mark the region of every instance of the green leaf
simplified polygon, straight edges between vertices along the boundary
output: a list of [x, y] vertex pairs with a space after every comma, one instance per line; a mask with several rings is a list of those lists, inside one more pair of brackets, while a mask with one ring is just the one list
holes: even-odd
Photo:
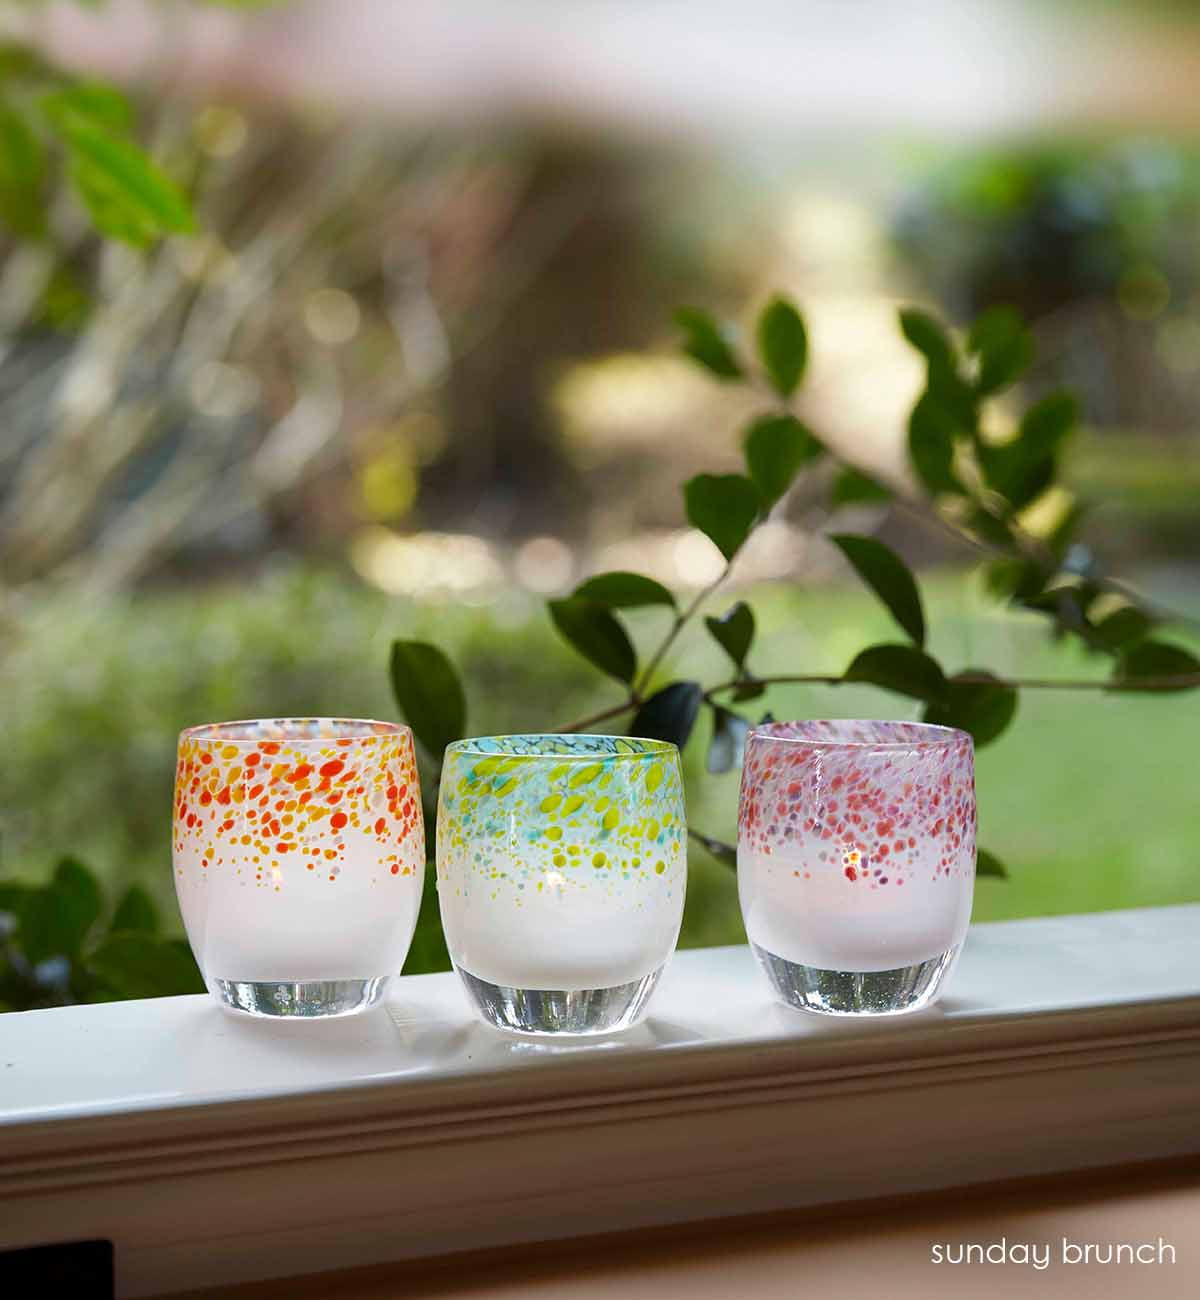
[[1009, 874], [1007, 869], [1004, 865], [996, 856], [981, 848], [977, 848], [976, 875], [997, 878], [1007, 878]]
[[62, 131], [68, 119], [74, 117], [89, 120], [118, 132], [125, 132], [133, 125], [133, 111], [128, 99], [114, 87], [98, 82], [80, 82], [50, 91], [38, 98], [38, 106], [46, 120]]
[[842, 534], [830, 536], [830, 540], [840, 549], [859, 575], [884, 603], [901, 627], [917, 646], [923, 646], [925, 638], [925, 622], [919, 592], [912, 574], [902, 560], [888, 547], [873, 538]]
[[19, 914], [18, 939], [27, 959], [34, 965], [53, 957], [75, 958], [104, 907], [102, 893], [95, 875], [86, 867], [73, 858], [64, 858], [59, 862], [51, 882], [43, 888], [29, 891]]
[[701, 844], [704, 849], [720, 864], [734, 870], [737, 868], [737, 851], [735, 847], [724, 842], [708, 836], [690, 827], [688, 831], [689, 838]]
[[15, 233], [33, 238], [43, 235], [45, 228], [45, 214], [42, 198], [45, 169], [45, 155], [40, 141], [22, 117], [10, 107], [0, 104], [0, 216]]
[[1050, 453], [1056, 451], [1078, 420], [1078, 402], [1070, 392], [1058, 391], [1049, 394], [1029, 408], [1021, 421], [1019, 439], [1040, 453]]
[[159, 920], [156, 908], [149, 894], [142, 886], [136, 884], [129, 887], [115, 911], [110, 927], [111, 932], [129, 931], [147, 934], [156, 934], [159, 928]]
[[831, 504], [836, 507], [854, 504], [871, 504], [889, 501], [893, 494], [890, 489], [852, 467], [845, 467], [837, 474], [831, 489]]
[[719, 706], [713, 705], [713, 733], [707, 753], [706, 768], [710, 774], [722, 774], [740, 766], [742, 762], [747, 734], [750, 729], [749, 720]]
[[927, 392], [916, 403], [910, 415], [908, 427], [908, 446], [910, 459], [915, 472], [929, 492], [934, 495], [946, 492], [961, 493], [962, 487], [953, 470], [955, 444], [958, 437], [966, 431], [959, 420], [931, 394]]
[[937, 701], [945, 694], [947, 683], [939, 664], [922, 651], [906, 644], [884, 644], [871, 646], [859, 653], [844, 673], [843, 680], [847, 682], [872, 684], [923, 701]]
[[432, 644], [408, 640], [397, 640], [392, 643], [390, 666], [392, 689], [398, 708], [417, 739], [432, 759], [440, 761], [447, 745], [463, 736], [466, 730], [466, 704], [464, 692], [456, 670], [442, 651]]
[[924, 356], [930, 368], [934, 370], [954, 370], [956, 366], [956, 353], [949, 337], [939, 322], [926, 312], [913, 308], [904, 308], [899, 314], [901, 332], [911, 345]]
[[590, 600], [610, 608], [628, 608], [644, 606], [663, 605], [674, 608], [676, 603], [673, 594], [662, 584], [648, 577], [636, 573], [621, 571], [614, 571], [591, 577], [577, 587], [573, 596]]
[[668, 685], [647, 699], [637, 711], [630, 726], [630, 736], [667, 741], [683, 749], [694, 727], [703, 697], [703, 690], [699, 683], [692, 681], [680, 681]]
[[1074, 398], [1064, 392], [1047, 396], [1030, 408], [1023, 420], [1017, 437], [1010, 442], [996, 446], [980, 446], [980, 461], [988, 486], [1006, 499], [1014, 509], [1021, 509], [1042, 494], [1054, 482], [1058, 447], [1076, 421], [1076, 404]]
[[70, 176], [98, 228], [108, 235], [141, 247], [163, 234], [191, 232], [195, 225], [190, 205], [180, 188], [137, 146], [93, 120], [69, 113], [57, 123], [71, 156]]
[[747, 539], [759, 513], [759, 495], [754, 483], [739, 474], [718, 476], [703, 474], [692, 478], [684, 486], [686, 512], [689, 522], [712, 540], [727, 560], [731, 560]]
[[755, 622], [752, 610], [746, 603], [739, 601], [719, 618], [710, 616], [705, 618], [705, 623], [711, 635], [726, 652], [739, 671], [744, 670], [745, 660], [755, 635]]
[[205, 985], [187, 944], [179, 940], [167, 940], [136, 932], [113, 933], [103, 941], [85, 962], [89, 972], [125, 998], [150, 998], [205, 992]]
[[[928, 705], [923, 714], [924, 721], [963, 730], [971, 735], [977, 748], [987, 745], [999, 737], [1010, 725], [1017, 711], [1018, 695], [1016, 689], [999, 681], [989, 671], [972, 669], [949, 677], [944, 698]], [[963, 681], [965, 675], [977, 678], [982, 677], [987, 681]]]
[[587, 598], [573, 596], [566, 599], [548, 602], [548, 609], [559, 634], [579, 653], [600, 670], [622, 681], [631, 682], [636, 672], [636, 656], [634, 648], [624, 627], [606, 606]]
[[801, 379], [807, 359], [807, 337], [802, 317], [796, 308], [788, 299], [777, 295], [771, 299], [759, 317], [757, 333], [759, 353], [772, 385], [782, 398], [790, 397]]
[[1128, 650], [1137, 642], [1145, 639], [1154, 627], [1154, 621], [1136, 606], [1128, 605], [1117, 609], [1094, 625], [1090, 639], [1100, 648], [1113, 653]]
[[721, 379], [728, 380], [741, 378], [743, 373], [722, 330], [708, 313], [694, 307], [683, 307], [676, 311], [674, 321], [684, 331], [683, 351], [699, 364]]
[[1126, 683], [1135, 688], [1147, 679], [1192, 678], [1191, 682], [1183, 679], [1179, 685], [1157, 685], [1153, 688], [1142, 685], [1140, 689], [1153, 689], [1167, 691], [1194, 689], [1200, 684], [1200, 660], [1184, 648], [1165, 642], [1145, 640], [1125, 652], [1119, 659], [1114, 673], [1113, 684], [1115, 689]]
[[1009, 306], [996, 306], [982, 313], [972, 325], [967, 344], [968, 350], [978, 355], [979, 365], [975, 388], [980, 397], [991, 394], [1013, 383], [1027, 368], [1033, 356], [1033, 339], [1019, 312]]
[[7, 914], [19, 919], [20, 913], [29, 894], [32, 890], [29, 886], [13, 882], [0, 882], [0, 913]]
[[[417, 923], [403, 968], [403, 974], [409, 975], [448, 971], [453, 969], [440, 916], [435, 861], [426, 862], [424, 883]], [[428, 825], [435, 826], [435, 820], [426, 820]]]
[[994, 596], [1022, 601], [1034, 598], [1041, 592], [1050, 576], [1045, 566], [1032, 560], [1005, 557], [994, 561], [988, 568], [986, 574], [986, 586]]
[[744, 451], [749, 476], [761, 495], [767, 510], [786, 494], [800, 469], [822, 456], [823, 447], [810, 431], [791, 415], [764, 415], [753, 422], [745, 436]]

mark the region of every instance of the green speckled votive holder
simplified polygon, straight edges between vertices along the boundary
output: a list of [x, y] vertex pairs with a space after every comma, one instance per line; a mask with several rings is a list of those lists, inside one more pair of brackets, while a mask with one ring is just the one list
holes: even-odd
[[496, 1027], [527, 1034], [587, 1035], [623, 1029], [639, 1022], [678, 939], [686, 885], [686, 827], [679, 751], [672, 743], [625, 737], [544, 734], [458, 740], [446, 749], [439, 800], [437, 831], [437, 886], [443, 926], [451, 958], [480, 1017]]

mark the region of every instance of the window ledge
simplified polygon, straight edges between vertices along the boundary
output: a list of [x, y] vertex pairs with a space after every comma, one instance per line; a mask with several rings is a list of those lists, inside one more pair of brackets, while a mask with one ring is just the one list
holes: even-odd
[[237, 1020], [204, 997], [169, 998], [0, 1016], [0, 1247], [102, 1236], [115, 1241], [120, 1295], [143, 1295], [537, 1240], [792, 1208], [1200, 1152], [1194, 1109], [1200, 1081], [1200, 905], [975, 925], [943, 1002], [926, 1012], [886, 1022], [827, 1022], [776, 1006], [745, 947], [686, 951], [676, 956], [643, 1026], [626, 1034], [572, 1045], [512, 1039], [473, 1022], [454, 975], [404, 977], [384, 1009], [349, 1021], [284, 1025]]

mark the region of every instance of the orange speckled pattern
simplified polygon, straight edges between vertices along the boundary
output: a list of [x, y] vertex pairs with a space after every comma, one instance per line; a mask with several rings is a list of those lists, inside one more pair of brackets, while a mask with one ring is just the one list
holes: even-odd
[[[413, 743], [408, 730], [381, 723], [377, 734], [331, 737], [294, 735], [296, 728], [319, 730], [323, 720], [299, 720], [293, 723], [220, 724], [183, 733], [176, 767], [174, 833], [177, 876], [182, 876], [191, 860], [202, 870], [226, 865], [256, 884], [281, 889], [289, 872], [300, 866], [335, 885], [347, 865], [348, 843], [367, 840], [375, 849], [366, 857], [374, 876], [409, 876], [419, 870], [424, 857], [423, 830]], [[260, 730], [293, 733], [284, 739], [256, 739]]]

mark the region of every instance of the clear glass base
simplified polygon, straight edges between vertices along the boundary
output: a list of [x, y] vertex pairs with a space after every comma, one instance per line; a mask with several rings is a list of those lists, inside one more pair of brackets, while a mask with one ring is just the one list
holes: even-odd
[[492, 984], [456, 967], [471, 1000], [485, 1022], [498, 1028], [524, 1034], [567, 1036], [597, 1035], [629, 1028], [642, 1020], [648, 1002], [665, 968], [665, 964], [639, 980], [605, 988], [582, 990], [517, 989]]
[[207, 981], [210, 992], [226, 1007], [237, 1012], [263, 1018], [288, 1019], [312, 1019], [350, 1016], [365, 1011], [380, 1000], [390, 980], [390, 975], [371, 979], [289, 982], [253, 982], [213, 979]]
[[953, 965], [959, 950], [958, 946], [918, 964], [894, 969], [865, 972], [845, 972], [820, 969], [788, 961], [752, 944], [759, 961], [778, 996], [790, 1007], [832, 1016], [887, 1016], [913, 1012], [928, 1006], [935, 1000], [945, 975]]

